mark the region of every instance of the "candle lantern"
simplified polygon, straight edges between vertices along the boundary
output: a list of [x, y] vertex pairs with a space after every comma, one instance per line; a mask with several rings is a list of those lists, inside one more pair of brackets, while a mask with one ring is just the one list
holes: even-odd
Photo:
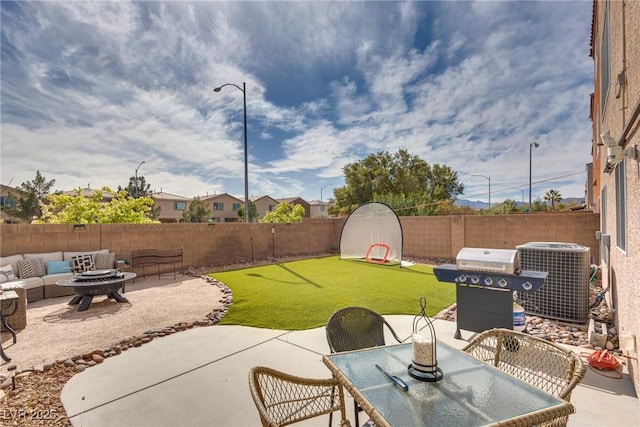
[[440, 381], [443, 377], [443, 372], [437, 365], [436, 334], [432, 322], [426, 314], [426, 300], [423, 296], [420, 300], [421, 310], [419, 314], [415, 316], [413, 323], [412, 340], [412, 362], [408, 368], [409, 375], [421, 381], [434, 382]]

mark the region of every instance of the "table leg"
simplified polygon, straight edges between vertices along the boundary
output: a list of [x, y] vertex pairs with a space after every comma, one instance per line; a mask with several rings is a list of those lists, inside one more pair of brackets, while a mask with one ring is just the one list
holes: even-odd
[[83, 297], [79, 295], [77, 295], [72, 298], [72, 300], [67, 304], [70, 305], [74, 305], [79, 304], [81, 300]]
[[14, 345], [17, 341], [16, 333], [12, 326], [7, 323], [7, 317], [11, 316], [17, 312], [18, 304], [18, 300], [14, 300], [10, 303], [13, 305], [11, 312], [6, 314], [7, 310], [4, 310], [4, 313], [0, 308], [0, 323], [2, 323], [7, 331], [12, 335]]
[[7, 362], [10, 362], [12, 359], [5, 354], [1, 344], [0, 342], [0, 357]]
[[7, 323], [6, 318], [5, 319], [4, 317], [2, 322], [7, 330], [12, 335], [13, 343], [16, 344], [17, 340], [17, 338], [15, 330]]
[[120, 303], [129, 303], [128, 299], [127, 299], [117, 291], [110, 294], [109, 293], [109, 297], [111, 297], [116, 301]]
[[78, 309], [78, 311], [86, 311], [89, 307], [90, 306], [93, 299], [93, 296], [83, 296], [81, 300], [80, 305]]

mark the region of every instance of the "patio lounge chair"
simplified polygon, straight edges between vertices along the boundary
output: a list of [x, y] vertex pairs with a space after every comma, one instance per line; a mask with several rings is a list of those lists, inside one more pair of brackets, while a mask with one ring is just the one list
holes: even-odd
[[[385, 345], [385, 340], [384, 327], [386, 326], [396, 340], [401, 344], [402, 341], [383, 316], [369, 309], [361, 307], [350, 306], [338, 310], [331, 315], [325, 327], [328, 344], [332, 353], [345, 351], [349, 351]], [[362, 410], [354, 400], [355, 425], [359, 425], [358, 412]]]
[[266, 367], [255, 367], [250, 370], [249, 377], [250, 392], [260, 416], [262, 425], [266, 427], [284, 426], [308, 419], [340, 411], [341, 417], [339, 427], [350, 427], [350, 423], [347, 419], [344, 403], [344, 392], [338, 381], [332, 378], [328, 379], [318, 379], [298, 377]]
[[[479, 334], [466, 346], [462, 350], [477, 359], [500, 369], [556, 397], [569, 401], [573, 390], [585, 375], [586, 369], [578, 355], [551, 342], [526, 334], [506, 329], [491, 329]], [[542, 425], [549, 426], [563, 426], [567, 424], [568, 416], [564, 416]]]

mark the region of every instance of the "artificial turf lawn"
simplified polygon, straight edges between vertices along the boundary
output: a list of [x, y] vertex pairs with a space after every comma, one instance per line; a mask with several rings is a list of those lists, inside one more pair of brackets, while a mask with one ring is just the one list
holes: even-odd
[[302, 330], [323, 326], [333, 312], [340, 308], [352, 305], [366, 307], [382, 314], [402, 314], [417, 315], [420, 310], [420, 298], [425, 297], [427, 301], [427, 315], [432, 316], [455, 302], [455, 285], [438, 281], [433, 274], [432, 267], [418, 264], [410, 267], [386, 266], [340, 259], [336, 256], [327, 257], [267, 265], [209, 274], [228, 286], [233, 292], [233, 304], [220, 323], [285, 330]]

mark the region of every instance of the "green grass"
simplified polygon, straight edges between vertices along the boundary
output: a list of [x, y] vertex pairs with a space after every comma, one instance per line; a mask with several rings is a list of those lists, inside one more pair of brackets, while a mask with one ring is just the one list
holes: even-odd
[[382, 314], [403, 314], [416, 315], [420, 310], [420, 298], [425, 297], [427, 301], [427, 314], [432, 316], [455, 302], [455, 285], [438, 282], [430, 266], [418, 265], [409, 267], [385, 266], [340, 259], [336, 256], [327, 257], [275, 264], [209, 274], [227, 285], [233, 291], [234, 302], [220, 324], [237, 325], [286, 330], [304, 330], [324, 325], [332, 313], [342, 307], [353, 305], [366, 307]]

